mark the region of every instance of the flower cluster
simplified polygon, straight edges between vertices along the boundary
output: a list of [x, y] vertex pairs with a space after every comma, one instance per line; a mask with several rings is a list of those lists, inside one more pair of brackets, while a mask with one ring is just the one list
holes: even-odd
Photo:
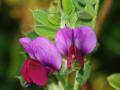
[[27, 53], [28, 53], [29, 57], [24, 63], [22, 69], [22, 73], [21, 71], [22, 76], [27, 83], [31, 83], [35, 84], [39, 86], [44, 86], [47, 84], [48, 80], [48, 75], [52, 73], [61, 69], [62, 61], [62, 56], [67, 56], [67, 64], [68, 68], [70, 68], [72, 64], [73, 60], [78, 60], [79, 63], [81, 67], [84, 65], [84, 57], [86, 54], [90, 54], [94, 49], [96, 46], [96, 42], [97, 42], [95, 33], [91, 28], [87, 26], [83, 26], [83, 27], [72, 29], [67, 27], [61, 28], [58, 31], [55, 38], [55, 45], [46, 38], [42, 37], [37, 37], [36, 39], [32, 40], [30, 38], [26, 37], [22, 38], [19, 40], [21, 44], [24, 48]]

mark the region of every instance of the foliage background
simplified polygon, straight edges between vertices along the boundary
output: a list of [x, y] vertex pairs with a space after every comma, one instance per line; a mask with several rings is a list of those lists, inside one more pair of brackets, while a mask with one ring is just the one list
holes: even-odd
[[[23, 31], [28, 31], [32, 30], [33, 26], [33, 20], [32, 15], [30, 9], [43, 8], [48, 8], [49, 4], [50, 4], [51, 0], [0, 0], [0, 90], [22, 90], [20, 83], [16, 77], [15, 79], [15, 74], [19, 69], [21, 67], [20, 64], [24, 58], [20, 56], [19, 51], [19, 47], [18, 38], [22, 36], [20, 32]], [[100, 0], [100, 6], [96, 30], [98, 36], [99, 46], [98, 44], [98, 49], [95, 54], [94, 52], [93, 58], [95, 58], [92, 60], [93, 68], [91, 76], [89, 80], [89, 84], [91, 88], [91, 90], [115, 90], [109, 86], [107, 82], [106, 77], [111, 74], [114, 73], [120, 72], [120, 0]]]

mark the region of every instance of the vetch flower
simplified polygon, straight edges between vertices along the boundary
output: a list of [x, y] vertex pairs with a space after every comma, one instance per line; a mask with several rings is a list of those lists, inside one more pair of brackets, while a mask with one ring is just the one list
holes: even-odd
[[27, 53], [28, 53], [29, 57], [24, 63], [22, 68], [21, 73], [23, 78], [26, 82], [31, 84], [35, 84], [41, 87], [41, 86], [45, 86], [47, 84], [48, 80], [48, 75], [52, 72], [56, 70], [59, 70], [61, 67], [62, 61], [61, 56], [54, 45], [47, 39], [42, 37], [37, 37], [37, 38], [33, 40], [29, 39], [31, 38], [25, 37], [19, 40], [21, 44], [24, 48]]
[[78, 60], [81, 66], [85, 65], [84, 64], [84, 60], [83, 59], [84, 55], [89, 54], [93, 51], [96, 46], [96, 42], [97, 42], [96, 38], [96, 34], [95, 33], [90, 27], [86, 26], [83, 26], [79, 28], [71, 29], [67, 27], [59, 29], [56, 36], [55, 40], [56, 46], [58, 49], [58, 50], [62, 55], [67, 56], [67, 66], [70, 67], [71, 67], [71, 65], [74, 59]]

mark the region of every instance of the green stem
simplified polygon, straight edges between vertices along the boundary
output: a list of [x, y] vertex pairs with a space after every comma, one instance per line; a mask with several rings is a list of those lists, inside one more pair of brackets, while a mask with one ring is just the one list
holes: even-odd
[[94, 29], [96, 25], [97, 13], [98, 15], [99, 4], [99, 0], [96, 0], [95, 13], [95, 14], [93, 21], [94, 24], [93, 27]]
[[68, 90], [68, 84], [69, 84], [68, 80], [68, 76], [66, 76], [65, 83], [66, 83], [65, 88], [65, 90]]
[[76, 71], [76, 75], [74, 85], [73, 90], [79, 90], [79, 84], [77, 80], [78, 75], [78, 71]]

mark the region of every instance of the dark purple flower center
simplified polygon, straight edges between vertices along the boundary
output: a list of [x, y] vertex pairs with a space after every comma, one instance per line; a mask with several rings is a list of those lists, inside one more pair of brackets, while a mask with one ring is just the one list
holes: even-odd
[[78, 60], [79, 63], [82, 67], [84, 63], [83, 56], [82, 52], [77, 48], [76, 47], [74, 43], [75, 43], [74, 40], [74, 33], [72, 29], [72, 44], [68, 50], [68, 55], [67, 64], [68, 68], [70, 68], [72, 64], [73, 60], [76, 60], [74, 59]]
[[67, 63], [68, 68], [70, 68], [72, 64], [73, 60], [76, 60], [74, 59], [78, 60], [78, 61], [81, 66], [81, 68], [84, 64], [83, 56], [85, 56], [81, 53], [83, 52], [79, 52], [81, 51], [73, 45], [72, 44], [68, 50], [68, 54]]

